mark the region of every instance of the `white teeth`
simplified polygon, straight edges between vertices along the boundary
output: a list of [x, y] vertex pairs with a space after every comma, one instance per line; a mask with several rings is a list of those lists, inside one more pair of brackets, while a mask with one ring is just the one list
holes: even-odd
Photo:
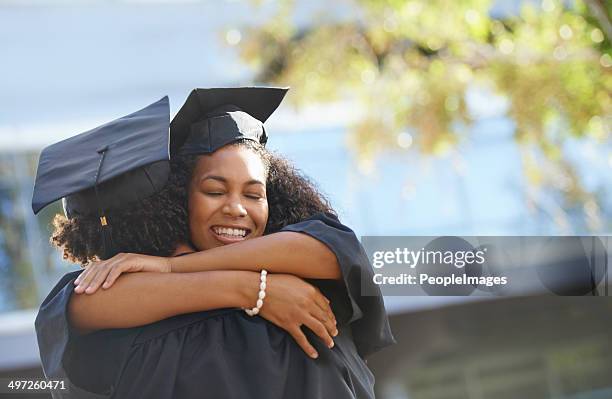
[[243, 237], [247, 235], [247, 231], [243, 229], [239, 229], [222, 227], [213, 227], [213, 229], [216, 234], [220, 234], [239, 237]]

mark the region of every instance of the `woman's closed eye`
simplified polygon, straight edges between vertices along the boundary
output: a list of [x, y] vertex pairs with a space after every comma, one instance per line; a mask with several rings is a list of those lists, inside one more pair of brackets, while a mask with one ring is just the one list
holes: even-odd
[[[255, 200], [259, 200], [265, 197], [262, 196], [264, 195], [253, 193], [247, 193], [243, 195], [247, 198]], [[226, 193], [227, 192], [219, 191], [205, 191], [204, 194], [215, 197], [225, 195]]]

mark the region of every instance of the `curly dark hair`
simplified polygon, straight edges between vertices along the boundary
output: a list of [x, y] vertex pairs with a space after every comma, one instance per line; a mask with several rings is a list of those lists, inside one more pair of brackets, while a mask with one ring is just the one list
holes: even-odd
[[337, 216], [328, 199], [322, 194], [314, 183], [300, 171], [293, 166], [289, 161], [282, 157], [274, 154], [270, 154], [270, 164], [266, 184], [266, 192], [269, 209], [269, 215], [264, 235], [280, 231], [283, 227], [300, 222], [322, 212]]
[[[169, 257], [180, 242], [189, 242], [188, 205], [188, 194], [191, 177], [199, 156], [178, 157], [171, 162], [171, 173], [168, 183], [160, 192], [127, 208], [106, 213], [107, 219], [112, 229], [113, 243], [117, 252], [129, 252]], [[336, 215], [329, 202], [319, 191], [312, 181], [305, 176], [283, 157], [270, 152], [261, 145], [251, 140], [242, 140], [229, 144], [247, 148], [255, 152], [263, 162], [266, 170], [267, 197], [269, 208], [269, 215], [264, 235], [280, 231], [285, 226], [300, 222], [322, 212]], [[84, 265], [93, 260], [103, 259], [104, 247], [100, 222], [97, 216], [79, 216], [68, 219], [63, 215], [57, 214], [53, 222], [55, 229], [51, 238], [52, 244], [62, 249], [64, 258], [76, 263]]]
[[[161, 191], [128, 207], [117, 210], [109, 210], [106, 214], [108, 224], [107, 228], [112, 229], [112, 240], [115, 252], [135, 252], [152, 255], [168, 256], [172, 254], [178, 242], [186, 242], [189, 238], [188, 214], [186, 204], [185, 192], [181, 184], [185, 180], [181, 173], [181, 169], [177, 169], [175, 165], [171, 165], [171, 172], [168, 183]], [[98, 216], [77, 216], [69, 218], [57, 213], [54, 218], [53, 223], [55, 229], [51, 237], [51, 243], [62, 249], [64, 259], [84, 265], [93, 260], [104, 259], [105, 250], [104, 246], [102, 227]]]

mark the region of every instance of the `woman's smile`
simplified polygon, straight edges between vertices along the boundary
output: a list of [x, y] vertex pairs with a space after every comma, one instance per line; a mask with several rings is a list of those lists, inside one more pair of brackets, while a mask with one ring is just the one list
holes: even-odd
[[247, 228], [238, 226], [214, 225], [210, 229], [216, 240], [217, 240], [224, 244], [229, 244], [247, 239], [249, 234], [251, 230]]

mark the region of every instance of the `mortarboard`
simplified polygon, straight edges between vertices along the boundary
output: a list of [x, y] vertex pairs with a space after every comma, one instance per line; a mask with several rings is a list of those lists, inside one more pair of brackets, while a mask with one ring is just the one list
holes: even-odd
[[171, 123], [171, 154], [192, 155], [210, 153], [227, 144], [240, 139], [250, 139], [265, 145], [267, 137], [263, 124], [279, 105], [289, 88], [247, 87], [238, 88], [214, 88], [204, 89], [200, 88], [192, 90], [185, 103], [178, 112]]
[[152, 195], [165, 186], [170, 172], [169, 161], [169, 101], [167, 96], [141, 110], [88, 131], [44, 148], [40, 155], [32, 201], [32, 208], [35, 214], [54, 201], [64, 197], [64, 209], [68, 217], [79, 215], [99, 215], [102, 225], [106, 224], [105, 211], [119, 208]]

